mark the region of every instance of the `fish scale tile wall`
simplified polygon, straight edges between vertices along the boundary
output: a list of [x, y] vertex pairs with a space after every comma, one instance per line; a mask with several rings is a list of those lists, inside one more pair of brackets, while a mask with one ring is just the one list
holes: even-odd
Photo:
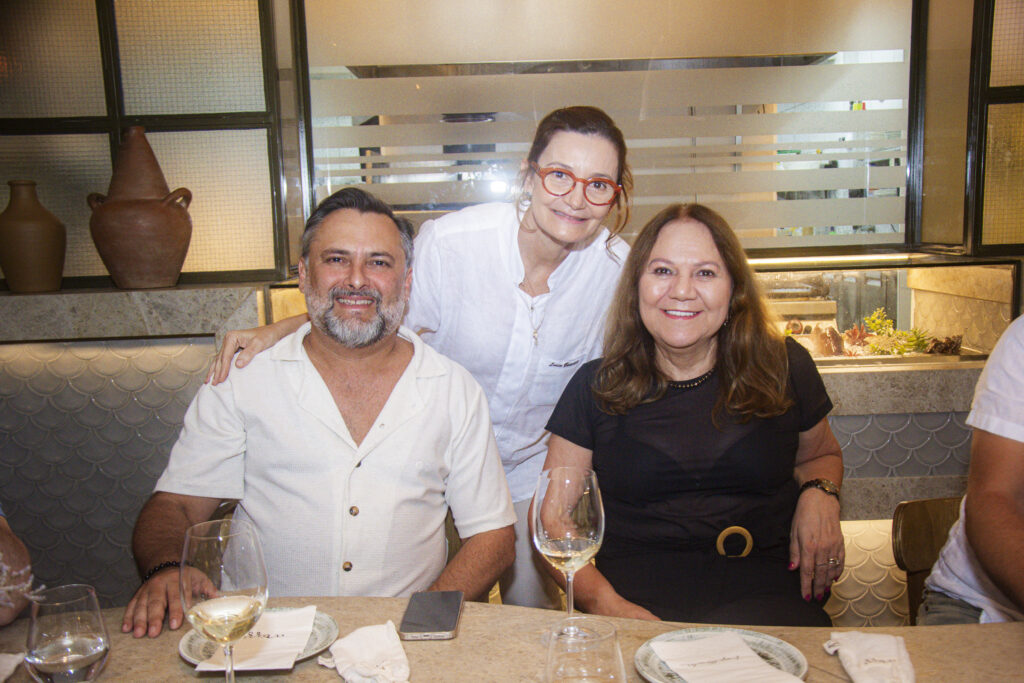
[[[202, 382], [215, 346], [209, 337], [171, 339], [0, 345], [0, 499], [12, 526], [31, 548], [39, 580], [50, 585], [79, 581], [94, 584], [105, 606], [125, 604], [139, 584], [130, 549], [131, 532], [138, 512], [163, 469], [187, 407]], [[970, 432], [961, 413], [892, 416], [837, 416], [829, 419], [844, 451], [847, 477], [965, 474], [968, 465]], [[851, 563], [828, 607], [843, 619], [901, 620], [901, 613], [891, 580], [900, 580], [889, 554], [883, 577], [874, 566], [878, 553], [865, 555], [871, 562]], [[877, 537], [869, 544], [884, 554]]]
[[78, 581], [94, 584], [105, 606], [125, 604], [139, 583], [130, 551], [131, 532], [140, 507], [151, 492], [179, 432], [187, 406], [203, 380], [214, 349], [212, 339], [201, 337], [175, 340], [86, 342], [0, 345], [0, 498], [11, 525], [31, 549], [36, 579], [51, 586]]
[[968, 413], [960, 412], [865, 416], [835, 416], [830, 418], [831, 427], [843, 451], [845, 477], [879, 477], [961, 475], [967, 474], [969, 460], [971, 431], [965, 421]]
[[844, 520], [842, 524], [846, 554], [844, 570], [840, 578], [833, 586], [832, 593], [825, 607], [835, 626], [888, 626], [909, 624], [905, 573], [896, 566], [891, 547], [891, 520]]

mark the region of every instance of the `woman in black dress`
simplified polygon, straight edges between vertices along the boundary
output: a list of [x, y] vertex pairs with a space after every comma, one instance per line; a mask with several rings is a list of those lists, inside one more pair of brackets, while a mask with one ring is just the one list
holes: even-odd
[[843, 473], [841, 451], [825, 417], [832, 407], [810, 355], [792, 339], [783, 339], [772, 326], [745, 255], [733, 231], [720, 215], [701, 205], [672, 205], [650, 220], [635, 241], [610, 310], [603, 357], [582, 367], [567, 387], [547, 427], [552, 434], [545, 466], [576, 465], [594, 468], [603, 493], [607, 533], [595, 564], [578, 571], [574, 581], [577, 606], [594, 614], [713, 623], [801, 625], [830, 625], [821, 604], [843, 569], [844, 553], [839, 521], [838, 489]]

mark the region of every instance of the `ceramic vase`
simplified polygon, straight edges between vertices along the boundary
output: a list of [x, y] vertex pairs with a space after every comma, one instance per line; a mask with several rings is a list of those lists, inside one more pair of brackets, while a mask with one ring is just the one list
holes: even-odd
[[157, 288], [174, 286], [178, 281], [190, 242], [192, 227], [188, 209], [192, 196], [188, 189], [178, 188], [171, 193], [142, 127], [131, 127], [127, 131], [119, 149], [107, 196], [92, 192], [86, 199], [93, 212], [90, 221], [90, 231], [96, 247], [116, 286], [123, 289]]
[[60, 289], [66, 249], [66, 227], [39, 202], [36, 193], [36, 182], [29, 180], [12, 180], [7, 182], [10, 187], [10, 200], [7, 207], [0, 215], [0, 267], [11, 292], [25, 293], [55, 291]]

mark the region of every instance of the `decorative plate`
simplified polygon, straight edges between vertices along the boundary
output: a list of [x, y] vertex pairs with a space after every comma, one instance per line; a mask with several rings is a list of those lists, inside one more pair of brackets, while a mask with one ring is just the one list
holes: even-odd
[[642, 677], [652, 683], [686, 683], [686, 680], [668, 666], [651, 648], [650, 643], [656, 641], [687, 641], [702, 638], [717, 632], [731, 631], [740, 635], [749, 647], [763, 659], [776, 668], [803, 679], [808, 671], [808, 664], [803, 654], [791, 644], [769, 635], [753, 631], [727, 627], [697, 627], [667, 632], [645, 642], [637, 651], [634, 658], [635, 668]]
[[[318, 610], [315, 614], [311, 633], [304, 650], [296, 657], [296, 662], [310, 658], [324, 651], [337, 639], [339, 632], [338, 625], [331, 616]], [[195, 666], [212, 656], [219, 646], [205, 638], [193, 629], [184, 635], [179, 643], [179, 653], [181, 657]], [[283, 611], [289, 608], [269, 608], [265, 611]]]

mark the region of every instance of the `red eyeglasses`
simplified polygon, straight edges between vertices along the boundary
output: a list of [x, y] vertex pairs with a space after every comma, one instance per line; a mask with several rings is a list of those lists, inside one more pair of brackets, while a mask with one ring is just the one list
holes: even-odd
[[584, 197], [591, 205], [600, 206], [611, 204], [622, 189], [620, 185], [606, 178], [592, 178], [588, 179], [578, 178], [568, 170], [559, 168], [542, 168], [534, 162], [529, 165], [540, 177], [544, 188], [549, 193], [555, 196], [563, 196], [572, 192], [578, 182], [584, 185]]

